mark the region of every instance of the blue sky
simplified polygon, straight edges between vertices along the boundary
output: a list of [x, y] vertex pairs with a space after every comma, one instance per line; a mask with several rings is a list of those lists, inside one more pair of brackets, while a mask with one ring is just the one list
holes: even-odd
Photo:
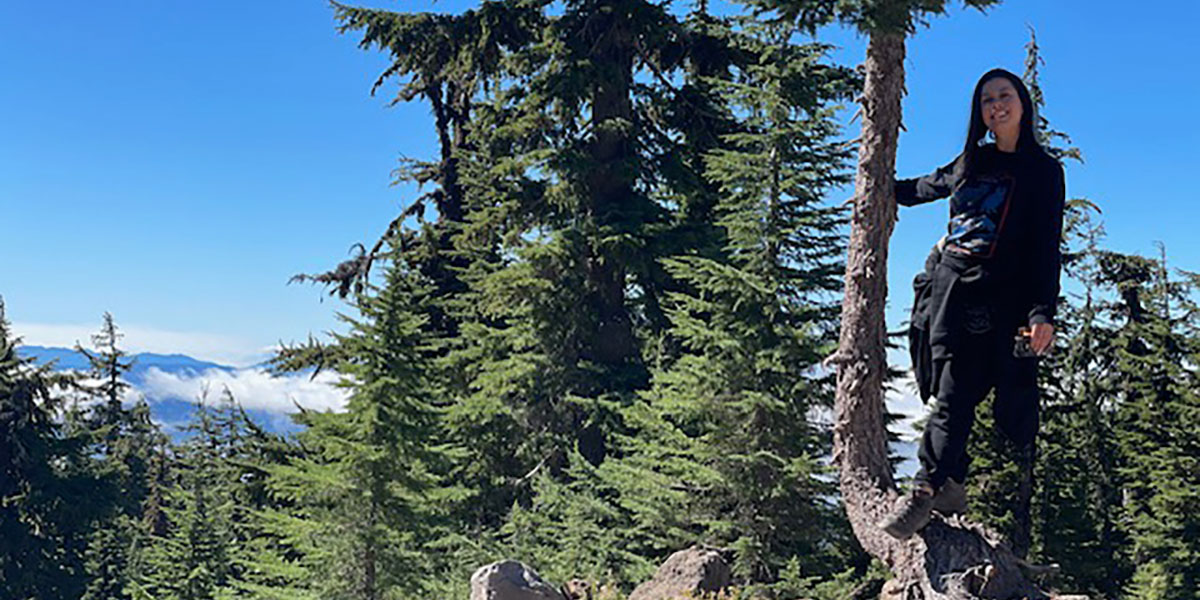
[[[414, 191], [389, 185], [399, 156], [431, 157], [436, 149], [428, 111], [421, 103], [386, 108], [392, 86], [373, 99], [368, 88], [388, 61], [383, 55], [358, 49], [356, 37], [337, 35], [329, 6], [320, 0], [172, 2], [142, 0], [108, 3], [74, 1], [7, 3], [0, 25], [0, 241], [0, 290], [16, 329], [32, 344], [69, 345], [99, 327], [102, 312], [113, 312], [131, 350], [178, 351], [228, 364], [247, 365], [279, 341], [295, 341], [337, 327], [333, 313], [343, 306], [315, 286], [285, 284], [293, 273], [322, 271], [344, 258], [353, 242], [374, 240]], [[1036, 27], [1046, 63], [1043, 75], [1050, 119], [1083, 149], [1087, 163], [1068, 167], [1069, 195], [1086, 196], [1102, 205], [1113, 249], [1154, 253], [1153, 241], [1164, 241], [1175, 265], [1200, 270], [1200, 246], [1193, 231], [1199, 213], [1190, 179], [1200, 139], [1190, 109], [1200, 95], [1193, 45], [1200, 3], [1171, 1], [1140, 12], [1116, 2], [1010, 0], [984, 14], [956, 7], [910, 39], [905, 124], [898, 160], [899, 176], [917, 175], [951, 159], [963, 143], [970, 90], [979, 74], [996, 65], [1021, 72], [1028, 24]], [[889, 323], [898, 327], [910, 297], [909, 282], [946, 223], [946, 204], [904, 209], [891, 245]], [[860, 63], [866, 42], [851, 32], [830, 29], [824, 38], [839, 45], [836, 61]], [[389, 9], [459, 11], [473, 2], [373, 2]]]

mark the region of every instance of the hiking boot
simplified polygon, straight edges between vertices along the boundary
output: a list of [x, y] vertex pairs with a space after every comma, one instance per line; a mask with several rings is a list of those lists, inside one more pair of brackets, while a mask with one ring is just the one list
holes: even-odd
[[933, 500], [932, 509], [943, 515], [952, 515], [965, 513], [967, 509], [967, 492], [964, 484], [948, 478], [935, 494]]
[[891, 514], [879, 523], [879, 527], [898, 540], [905, 540], [927, 525], [930, 521], [934, 495], [926, 486], [916, 486], [908, 493], [898, 498]]

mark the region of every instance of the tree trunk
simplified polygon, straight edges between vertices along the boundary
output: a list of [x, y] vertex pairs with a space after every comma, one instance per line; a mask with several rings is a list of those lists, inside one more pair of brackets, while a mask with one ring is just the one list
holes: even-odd
[[1047, 597], [1026, 580], [1011, 552], [992, 533], [958, 518], [946, 520], [936, 517], [922, 532], [905, 542], [896, 541], [875, 525], [890, 511], [897, 495], [887, 456], [883, 388], [886, 372], [885, 319], [884, 308], [887, 297], [887, 250], [896, 217], [894, 194], [894, 168], [904, 83], [905, 32], [871, 34], [865, 62], [866, 76], [862, 99], [862, 131], [846, 269], [839, 350], [829, 361], [837, 365], [834, 440], [834, 461], [840, 471], [840, 485], [847, 514], [855, 535], [867, 552], [885, 562], [897, 577], [884, 588], [883, 598], [933, 600], [978, 598]]
[[[461, 182], [459, 152], [466, 148], [466, 130], [469, 124], [470, 113], [469, 94], [474, 90], [472, 85], [462, 85], [452, 80], [431, 84], [425, 95], [429, 100], [435, 119], [441, 158], [437, 182], [440, 189], [433, 194], [438, 214], [437, 230], [433, 255], [419, 261], [420, 270], [435, 284], [434, 297], [439, 298], [451, 298], [466, 291], [467, 287], [460, 274], [470, 267], [471, 258], [456, 251], [451, 237], [457, 234], [465, 218], [464, 196], [465, 191]], [[459, 336], [459, 320], [449, 313], [441, 303], [433, 303], [428, 309], [431, 329], [448, 338]]]
[[[630, 129], [633, 117], [633, 103], [630, 95], [633, 79], [634, 40], [629, 28], [626, 3], [618, 0], [601, 3], [589, 19], [588, 34], [592, 49], [589, 57], [596, 70], [591, 92], [591, 119], [594, 132], [589, 149], [593, 166], [586, 179], [589, 213], [596, 227], [625, 228], [634, 193], [634, 175], [632, 161], [634, 150]], [[625, 302], [626, 273], [623, 263], [611, 250], [593, 250], [588, 258], [588, 275], [593, 291], [592, 303], [599, 323], [588, 349], [588, 357], [602, 364], [616, 367], [637, 355], [637, 348]]]
[[872, 34], [865, 63], [866, 77], [862, 99], [862, 128], [847, 260], [839, 346], [834, 438], [834, 460], [840, 469], [840, 481], [848, 516], [856, 536], [868, 552], [891, 565], [901, 547], [874, 524], [888, 512], [896, 494], [887, 454], [884, 414], [883, 384], [886, 373], [886, 327], [884, 309], [887, 296], [887, 250], [895, 219], [893, 177], [903, 89], [904, 33]]

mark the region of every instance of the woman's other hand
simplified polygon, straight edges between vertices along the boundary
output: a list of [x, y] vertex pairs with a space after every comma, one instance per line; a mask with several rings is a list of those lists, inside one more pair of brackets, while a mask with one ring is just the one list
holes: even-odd
[[1049, 349], [1053, 343], [1054, 331], [1053, 325], [1049, 323], [1036, 323], [1031, 326], [1031, 334], [1030, 347], [1037, 355], [1044, 355]]

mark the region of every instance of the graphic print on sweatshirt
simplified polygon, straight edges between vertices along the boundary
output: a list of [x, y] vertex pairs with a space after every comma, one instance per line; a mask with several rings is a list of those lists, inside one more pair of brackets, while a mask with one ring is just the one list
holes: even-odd
[[986, 258], [992, 256], [1009, 208], [1013, 181], [1011, 177], [992, 176], [988, 177], [972, 177], [953, 192], [950, 203], [950, 217], [947, 242], [972, 255]]

